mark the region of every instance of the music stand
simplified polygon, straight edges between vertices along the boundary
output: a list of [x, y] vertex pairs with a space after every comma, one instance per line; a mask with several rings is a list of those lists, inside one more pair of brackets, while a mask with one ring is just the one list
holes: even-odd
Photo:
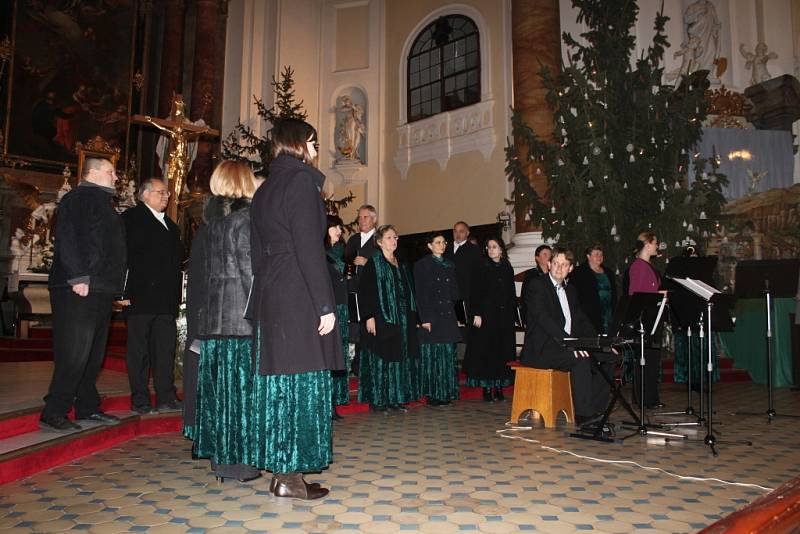
[[624, 311], [622, 324], [620, 328], [620, 335], [625, 336], [627, 331], [638, 332], [640, 344], [640, 371], [641, 375], [639, 396], [640, 400], [640, 416], [638, 422], [623, 422], [623, 426], [637, 429], [633, 434], [626, 436], [623, 440], [637, 434], [643, 436], [657, 436], [666, 438], [687, 439], [686, 435], [665, 432], [661, 431], [665, 425], [645, 424], [645, 409], [644, 405], [645, 391], [645, 333], [649, 331], [650, 336], [654, 335], [663, 317], [666, 304], [666, 296], [659, 293], [641, 293], [637, 292], [630, 297], [627, 307]]
[[[700, 343], [702, 351], [703, 331], [699, 326], [702, 322], [704, 308], [702, 299], [686, 289], [680, 284], [671, 279], [675, 277], [700, 280], [708, 284], [713, 284], [713, 279], [718, 260], [717, 256], [697, 257], [685, 257], [681, 256], [669, 260], [662, 288], [669, 290], [669, 301], [672, 326], [686, 331], [687, 341], [687, 406], [685, 410], [672, 412], [661, 412], [655, 415], [664, 416], [687, 416], [695, 418], [695, 421], [669, 423], [674, 426], [699, 426], [705, 423], [704, 397], [702, 365], [700, 366], [699, 381], [699, 411], [694, 411], [693, 402], [692, 377], [693, 373], [692, 360], [692, 331], [700, 334]], [[702, 363], [702, 354], [699, 355]]]
[[[715, 307], [729, 316], [730, 300], [717, 289], [701, 281], [688, 278], [681, 278], [675, 277], [673, 280], [706, 302], [706, 330], [707, 374], [708, 396], [706, 426], [708, 431], [702, 442], [710, 447], [714, 456], [718, 456], [716, 449], [717, 439], [713, 432], [713, 377], [712, 326], [714, 315], [711, 309]], [[744, 441], [748, 445], [752, 445], [752, 442]], [[722, 324], [723, 328], [728, 325]]]
[[[769, 424], [778, 415], [774, 407], [773, 372], [772, 343], [772, 330], [773, 312], [772, 305], [773, 293], [775, 298], [795, 297], [798, 289], [798, 272], [800, 268], [800, 260], [765, 260], [742, 261], [737, 264], [735, 276], [736, 282], [735, 293], [738, 298], [759, 298], [763, 296], [765, 300], [766, 316], [766, 333], [768, 408], [766, 412]], [[762, 415], [762, 413], [742, 412], [736, 415]], [[784, 417], [798, 418], [800, 415], [780, 414]]]

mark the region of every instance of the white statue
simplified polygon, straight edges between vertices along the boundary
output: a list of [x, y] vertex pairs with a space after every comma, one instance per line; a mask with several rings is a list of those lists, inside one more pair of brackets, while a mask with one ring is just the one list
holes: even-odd
[[361, 139], [365, 135], [366, 129], [363, 120], [364, 112], [363, 107], [358, 104], [354, 103], [350, 97], [345, 95], [340, 98], [340, 103], [337, 112], [340, 117], [337, 148], [341, 156], [340, 160], [346, 160], [363, 162], [359, 153], [360, 149]]
[[714, 6], [709, 0], [697, 0], [686, 8], [683, 17], [683, 25], [686, 36], [679, 50], [674, 53], [674, 58], [681, 57], [681, 66], [677, 69], [666, 75], [667, 81], [675, 80], [679, 84], [682, 75], [687, 75], [699, 70], [708, 70], [710, 74], [709, 78], [714, 77], [719, 78], [727, 68], [727, 58], [719, 57], [720, 47], [720, 31], [721, 25]]
[[755, 53], [748, 52], [744, 44], [740, 44], [740, 52], [746, 60], [745, 68], [749, 70], [752, 69], [750, 84], [755, 85], [772, 78], [767, 69], [767, 61], [778, 58], [777, 54], [773, 52], [768, 52], [768, 46], [763, 42], [759, 42], [755, 48]]

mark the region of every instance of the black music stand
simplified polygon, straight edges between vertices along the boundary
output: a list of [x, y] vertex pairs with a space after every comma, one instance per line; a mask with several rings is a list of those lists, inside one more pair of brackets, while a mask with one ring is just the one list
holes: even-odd
[[630, 333], [638, 333], [640, 348], [640, 358], [639, 362], [641, 375], [639, 396], [640, 402], [640, 416], [637, 421], [629, 422], [623, 422], [623, 427], [635, 428], [636, 432], [624, 438], [626, 439], [634, 435], [649, 436], [677, 439], [687, 439], [686, 435], [664, 432], [665, 425], [649, 424], [645, 422], [644, 394], [645, 390], [645, 334], [652, 337], [663, 319], [666, 306], [665, 295], [658, 293], [640, 293], [636, 292], [630, 297], [627, 306], [622, 315], [623, 319], [620, 328], [620, 335], [624, 337]]
[[[693, 402], [692, 377], [693, 373], [692, 360], [692, 331], [699, 334], [702, 350], [703, 336], [703, 331], [700, 327], [704, 310], [704, 301], [672, 279], [676, 277], [700, 280], [710, 285], [712, 284], [718, 261], [717, 256], [697, 257], [686, 257], [680, 256], [669, 260], [662, 288], [669, 291], [669, 302], [671, 323], [674, 330], [685, 330], [687, 337], [687, 406], [685, 410], [672, 412], [661, 412], [655, 415], [664, 416], [688, 416], [694, 418], [694, 421], [669, 423], [673, 426], [699, 426], [705, 423], [704, 394], [702, 364], [700, 367], [699, 380], [699, 411], [694, 411]], [[699, 353], [700, 363], [703, 356]]]
[[[743, 261], [738, 263], [735, 274], [736, 278], [735, 293], [738, 298], [764, 298], [766, 313], [766, 354], [768, 394], [768, 408], [766, 412], [769, 424], [778, 414], [774, 407], [772, 341], [772, 323], [774, 316], [772, 302], [772, 298], [796, 297], [798, 288], [798, 271], [800, 271], [800, 260], [763, 260]], [[763, 413], [741, 412], [735, 415], [763, 415]], [[783, 417], [798, 418], [800, 415], [779, 414]]]

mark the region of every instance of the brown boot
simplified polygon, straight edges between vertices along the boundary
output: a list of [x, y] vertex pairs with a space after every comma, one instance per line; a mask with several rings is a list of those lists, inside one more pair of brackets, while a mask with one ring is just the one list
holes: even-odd
[[[275, 493], [275, 489], [278, 483], [277, 475], [274, 475], [271, 480], [268, 488], [270, 493]], [[319, 488], [322, 486], [317, 482], [309, 483], [303, 479], [304, 484], [306, 485], [307, 489], [311, 487], [315, 488]]]
[[287, 497], [308, 500], [315, 500], [326, 496], [329, 492], [329, 490], [313, 484], [307, 484], [303, 479], [301, 473], [275, 474], [277, 480], [273, 492], [277, 497]]

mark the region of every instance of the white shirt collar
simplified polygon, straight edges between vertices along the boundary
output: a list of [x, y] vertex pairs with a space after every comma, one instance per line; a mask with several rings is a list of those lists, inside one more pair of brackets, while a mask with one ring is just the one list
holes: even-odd
[[363, 247], [369, 239], [373, 236], [375, 232], [375, 228], [374, 228], [368, 232], [365, 233], [360, 231], [361, 245]]
[[462, 246], [467, 242], [467, 240], [463, 240], [465, 241], [457, 242], [454, 241], [454, 253]]
[[165, 213], [163, 212], [159, 212], [155, 210], [145, 203], [145, 205], [150, 211], [157, 220], [166, 228], [168, 228], [167, 224], [165, 220]]
[[548, 276], [551, 282], [556, 289], [560, 288], [558, 287], [565, 288], [566, 286], [566, 279], [565, 279], [560, 283], [556, 282], [554, 278], [553, 279], [552, 274], [548, 273], [547, 277]]

